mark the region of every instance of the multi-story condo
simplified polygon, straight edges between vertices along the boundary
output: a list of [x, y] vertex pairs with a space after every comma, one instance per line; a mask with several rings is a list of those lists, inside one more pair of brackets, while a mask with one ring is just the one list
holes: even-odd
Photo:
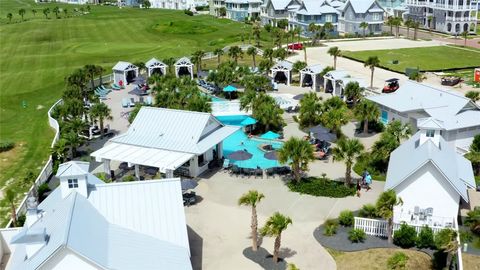
[[335, 33], [337, 30], [338, 21], [339, 17], [339, 11], [330, 5], [330, 3], [325, 0], [306, 0], [301, 3], [299, 8], [291, 13], [290, 20], [290, 25], [301, 27], [305, 35], [308, 35], [308, 26], [312, 23], [319, 25], [324, 25], [328, 22], [333, 25], [332, 33]]
[[179, 9], [181, 10], [190, 9], [195, 6], [195, 1], [193, 0], [149, 0], [151, 4], [151, 8], [173, 9]]
[[220, 11], [221, 8], [225, 8], [226, 6], [225, 0], [209, 0], [209, 7], [210, 15], [215, 16], [220, 16], [222, 15]]
[[376, 0], [348, 0], [344, 6], [341, 10], [341, 16], [339, 22], [339, 31], [346, 33], [355, 34], [359, 34], [363, 33], [364, 29], [360, 27], [361, 22], [365, 22], [369, 25], [365, 29], [365, 33], [370, 34], [370, 33], [377, 34], [382, 33], [382, 28], [384, 20], [384, 15], [385, 11]]
[[276, 27], [276, 23], [280, 20], [285, 19], [289, 20], [289, 17], [291, 17], [291, 12], [297, 11], [301, 4], [301, 0], [267, 0], [261, 7], [261, 21], [263, 25], [269, 24]]
[[418, 22], [426, 28], [441, 32], [457, 35], [465, 31], [472, 33], [476, 33], [477, 24], [478, 0], [406, 0], [406, 4], [408, 8], [408, 12], [405, 16]]
[[226, 12], [226, 17], [232, 20], [238, 21], [242, 21], [246, 19], [258, 18], [260, 14], [260, 5], [262, 4], [262, 0], [225, 0]]

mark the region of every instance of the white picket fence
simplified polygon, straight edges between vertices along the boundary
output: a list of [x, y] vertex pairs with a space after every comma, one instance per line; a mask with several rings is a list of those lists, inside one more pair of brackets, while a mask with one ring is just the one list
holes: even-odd
[[[370, 219], [368, 218], [354, 217], [354, 229], [361, 229], [368, 235], [384, 237], [388, 237], [387, 230], [388, 222], [385, 220]], [[462, 252], [460, 244], [460, 239], [458, 229], [458, 225], [456, 219], [453, 219], [453, 229], [457, 231], [457, 239], [459, 246], [457, 253], [457, 270], [463, 270]], [[443, 227], [429, 226], [432, 230], [434, 234], [445, 228]], [[409, 226], [414, 227], [418, 235], [423, 227], [422, 225], [413, 225], [409, 224]], [[400, 228], [401, 224], [397, 223], [393, 223], [393, 234]]]
[[[100, 86], [100, 82], [105, 83], [113, 82], [114, 78], [113, 72], [112, 74], [105, 75], [100, 78], [100, 77], [94, 80], [94, 87]], [[90, 85], [90, 82], [88, 82], [88, 85]]]

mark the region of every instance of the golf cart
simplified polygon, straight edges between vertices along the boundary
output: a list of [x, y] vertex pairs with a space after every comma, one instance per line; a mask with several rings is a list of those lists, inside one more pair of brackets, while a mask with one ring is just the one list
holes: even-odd
[[399, 87], [399, 79], [395, 78], [393, 78], [385, 81], [385, 85], [382, 91], [382, 93], [391, 93], [397, 91]]

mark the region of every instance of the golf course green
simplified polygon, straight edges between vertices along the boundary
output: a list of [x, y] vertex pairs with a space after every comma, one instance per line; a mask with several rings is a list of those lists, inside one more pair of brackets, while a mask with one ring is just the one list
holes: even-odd
[[[186, 56], [197, 50], [211, 51], [232, 44], [242, 44], [242, 35], [246, 41], [251, 29], [249, 25], [205, 15], [189, 16], [182, 11], [152, 9], [122, 8], [107, 6], [91, 6], [91, 11], [82, 13], [79, 6], [55, 3], [47, 4], [36, 4], [30, 0], [0, 0], [0, 141], [13, 141], [16, 145], [14, 149], [0, 154], [0, 188], [7, 186], [14, 189], [17, 194], [17, 201], [21, 199], [33, 180], [26, 177], [30, 171], [36, 177], [49, 156], [51, 143], [54, 133], [49, 127], [47, 121], [47, 110], [60, 97], [64, 87], [64, 78], [76, 69], [88, 64], [102, 65], [110, 73], [113, 65], [120, 60], [133, 62], [138, 61], [146, 62], [152, 57], [161, 58]], [[0, 204], [0, 218], [8, 218], [9, 204], [4, 199]], [[262, 42], [270, 42], [268, 34], [262, 33]], [[25, 9], [24, 20], [19, 14], [19, 9]], [[46, 17], [42, 11], [48, 7], [50, 11]], [[60, 10], [57, 15], [52, 11], [58, 6]], [[10, 22], [7, 13], [12, 13], [13, 17]]]

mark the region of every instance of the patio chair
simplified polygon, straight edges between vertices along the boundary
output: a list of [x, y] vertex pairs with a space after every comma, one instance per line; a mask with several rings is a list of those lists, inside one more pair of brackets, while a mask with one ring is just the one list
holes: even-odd
[[274, 168], [268, 168], [266, 171], [267, 179], [270, 175], [273, 179], [274, 177]]
[[152, 97], [151, 96], [147, 96], [146, 99], [146, 105], [152, 105]]
[[260, 176], [260, 178], [263, 178], [263, 170], [261, 169], [256, 169], [255, 172], [255, 177]]
[[132, 96], [132, 98], [130, 98], [130, 107], [134, 107], [135, 105], [135, 100]]
[[231, 167], [230, 174], [235, 174], [233, 175], [238, 176], [240, 173], [240, 168], [236, 165], [234, 165]]
[[231, 166], [230, 161], [229, 159], [224, 159], [222, 167], [224, 171], [228, 170]]
[[139, 97], [139, 103], [143, 105], [144, 103], [145, 105], [144, 97]]

